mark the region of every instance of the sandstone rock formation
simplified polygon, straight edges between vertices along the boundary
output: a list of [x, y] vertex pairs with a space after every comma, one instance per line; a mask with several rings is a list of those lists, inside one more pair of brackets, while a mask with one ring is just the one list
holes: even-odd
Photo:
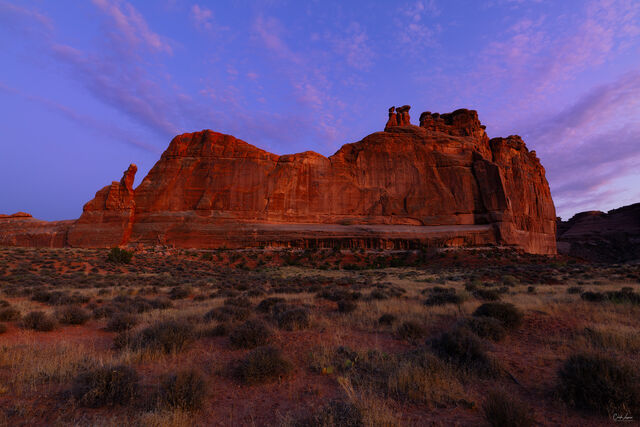
[[565, 254], [597, 262], [622, 262], [640, 259], [640, 203], [631, 205], [612, 210], [607, 213], [599, 211], [589, 211], [576, 214], [569, 221], [558, 221], [558, 250]]
[[518, 136], [489, 139], [474, 110], [460, 110], [444, 115], [422, 113], [420, 126], [411, 125], [407, 105], [397, 109], [391, 108], [385, 131], [371, 134], [359, 142], [347, 144], [328, 158], [313, 152], [277, 156], [230, 136], [208, 130], [177, 136], [135, 191], [132, 186], [136, 168], [132, 164], [119, 183], [115, 182], [99, 191], [94, 199], [85, 205], [82, 216], [65, 229], [69, 246], [102, 247], [126, 244], [169, 245], [184, 247], [236, 247], [276, 245], [295, 246], [409, 248], [425, 245], [465, 246], [512, 245], [533, 253], [555, 254], [555, 212], [543, 166]]

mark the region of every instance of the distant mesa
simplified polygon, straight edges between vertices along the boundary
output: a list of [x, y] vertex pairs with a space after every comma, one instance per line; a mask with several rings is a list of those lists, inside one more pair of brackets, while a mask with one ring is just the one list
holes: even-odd
[[532, 253], [555, 254], [556, 216], [544, 169], [533, 151], [529, 151], [519, 136], [489, 139], [476, 111], [462, 109], [446, 114], [422, 112], [419, 126], [410, 124], [409, 105], [390, 108], [385, 130], [371, 134], [358, 142], [346, 144], [329, 158], [310, 151], [280, 156], [265, 151], [233, 137], [208, 130], [177, 135], [138, 187], [132, 188], [137, 168], [133, 163], [118, 180], [98, 191], [94, 199], [85, 204], [81, 218], [71, 221], [44, 222], [26, 216], [0, 220], [0, 244], [23, 246], [109, 247], [119, 245], [165, 245], [188, 248], [295, 247], [391, 248], [510, 246]]
[[606, 213], [599, 211], [589, 211], [578, 213], [567, 221], [558, 221], [558, 250], [564, 254], [599, 262], [623, 262], [635, 260], [640, 260], [640, 202], [612, 210]]

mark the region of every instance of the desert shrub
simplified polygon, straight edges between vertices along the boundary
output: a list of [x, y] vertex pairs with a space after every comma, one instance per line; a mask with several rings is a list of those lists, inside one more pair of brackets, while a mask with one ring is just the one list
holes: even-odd
[[138, 323], [138, 317], [134, 314], [118, 312], [111, 317], [107, 323], [106, 328], [107, 331], [116, 332], [120, 332], [131, 329], [133, 327]]
[[229, 335], [229, 339], [232, 345], [237, 348], [253, 348], [267, 344], [273, 333], [269, 327], [261, 320], [253, 319], [254, 320], [249, 320], [235, 328]]
[[68, 306], [61, 309], [56, 312], [57, 319], [61, 324], [74, 325], [80, 325], [85, 323], [89, 320], [91, 316], [89, 312], [81, 307], [76, 306]]
[[527, 405], [517, 400], [503, 392], [491, 392], [483, 403], [482, 408], [484, 417], [488, 424], [494, 427], [528, 427], [534, 425], [535, 421], [533, 417], [531, 408]]
[[329, 404], [317, 411], [309, 417], [302, 419], [295, 423], [295, 427], [331, 427], [335, 426], [354, 427], [361, 427], [365, 425], [363, 415], [360, 409], [352, 403], [340, 400], [332, 400]]
[[410, 341], [415, 341], [424, 337], [426, 333], [425, 328], [420, 324], [414, 321], [405, 321], [398, 327], [397, 331], [397, 335], [402, 339]]
[[189, 296], [191, 290], [187, 287], [183, 287], [179, 286], [180, 287], [175, 287], [170, 290], [169, 294], [169, 298], [173, 300], [179, 299], [183, 299]]
[[118, 308], [114, 305], [108, 304], [94, 308], [93, 311], [93, 315], [95, 319], [99, 319], [109, 317], [113, 315], [114, 313], [118, 312]]
[[247, 297], [241, 296], [237, 296], [239, 297], [235, 297], [229, 298], [224, 301], [224, 305], [239, 307], [248, 308], [252, 306], [251, 302]]
[[606, 292], [606, 296], [609, 301], [615, 303], [627, 303], [636, 305], [640, 305], [640, 294], [633, 292], [631, 288], [624, 288], [619, 291], [610, 291]]
[[601, 302], [605, 300], [606, 299], [606, 295], [604, 293], [600, 292], [596, 292], [586, 291], [588, 292], [583, 292], [580, 296], [583, 300], [591, 302]]
[[131, 261], [133, 256], [133, 252], [118, 248], [119, 247], [113, 247], [110, 251], [106, 259], [110, 262], [122, 264], [129, 264]]
[[25, 328], [34, 330], [39, 331], [51, 331], [55, 329], [57, 325], [55, 319], [51, 316], [41, 311], [32, 311], [23, 317], [22, 322], [22, 326]]
[[116, 348], [122, 348], [127, 347], [135, 350], [140, 349], [147, 349], [166, 353], [177, 352], [183, 350], [192, 342], [195, 337], [193, 326], [189, 323], [183, 320], [168, 320], [157, 322], [143, 329], [136, 334], [130, 334], [126, 331], [117, 336], [114, 342]]
[[382, 325], [392, 325], [397, 319], [398, 318], [394, 315], [389, 313], [384, 313], [386, 314], [381, 315], [379, 319], [378, 318], [378, 323]]
[[295, 307], [281, 312], [275, 315], [275, 319], [277, 322], [279, 328], [291, 331], [305, 329], [310, 326], [310, 317], [308, 309], [299, 307]]
[[6, 332], [8, 328], [7, 328], [6, 324], [2, 323], [0, 323], [0, 334], [2, 334]]
[[234, 371], [236, 378], [247, 384], [254, 384], [270, 382], [289, 373], [292, 368], [291, 363], [283, 357], [279, 349], [269, 346], [259, 347], [249, 352], [246, 357], [237, 364]]
[[286, 301], [284, 298], [278, 297], [269, 297], [264, 299], [260, 302], [256, 308], [258, 311], [265, 312], [269, 312], [273, 306], [280, 303], [284, 303]]
[[149, 300], [148, 301], [151, 306], [155, 309], [166, 309], [170, 308], [174, 305], [173, 304], [169, 298], [165, 297], [157, 297], [157, 298]]
[[368, 297], [373, 300], [383, 300], [388, 299], [390, 298], [390, 294], [381, 289], [375, 289], [370, 292], [370, 293]]
[[506, 329], [514, 329], [520, 326], [523, 319], [523, 312], [510, 303], [492, 302], [494, 303], [487, 303], [483, 304], [474, 311], [473, 316], [477, 317], [482, 316], [492, 317], [500, 321]]
[[496, 363], [488, 356], [480, 339], [464, 328], [456, 328], [454, 330], [442, 333], [439, 337], [432, 339], [429, 343], [435, 354], [442, 359], [470, 372], [491, 377], [497, 376], [498, 370]]
[[353, 300], [349, 299], [344, 299], [346, 300], [342, 300], [338, 301], [338, 311], [341, 313], [349, 313], [355, 311], [357, 307], [357, 303]]
[[571, 406], [581, 409], [597, 412], [603, 414], [620, 413], [624, 414], [628, 412], [635, 413], [640, 412], [640, 376], [637, 369], [610, 357], [596, 354], [579, 353], [571, 356], [567, 359], [558, 372], [560, 397]]
[[482, 338], [486, 338], [495, 341], [500, 341], [505, 337], [507, 332], [500, 321], [492, 317], [484, 316], [478, 316], [464, 319], [459, 324], [460, 327], [465, 327], [478, 336]]
[[215, 320], [218, 321], [223, 322], [231, 320], [239, 320], [237, 321], [246, 320], [250, 316], [251, 312], [250, 310], [246, 308], [228, 305], [223, 305], [225, 306], [218, 307], [211, 310], [204, 315], [204, 319], [207, 321]]
[[211, 337], [216, 337], [225, 336], [230, 333], [230, 328], [229, 324], [225, 323], [220, 323], [215, 326], [206, 328], [200, 331], [200, 336]]
[[0, 321], [5, 321], [5, 322], [18, 320], [20, 317], [20, 311], [12, 307], [5, 307], [7, 308], [0, 309]]
[[72, 389], [72, 393], [77, 402], [82, 406], [95, 408], [104, 406], [123, 405], [131, 403], [137, 395], [138, 387], [138, 376], [134, 369], [126, 366], [106, 366], [82, 373], [75, 378]]
[[500, 293], [496, 290], [492, 289], [478, 289], [473, 292], [473, 295], [478, 299], [480, 299], [486, 301], [497, 301], [501, 299]]
[[164, 405], [172, 408], [190, 411], [199, 409], [202, 407], [206, 393], [206, 381], [202, 374], [194, 370], [185, 370], [164, 377], [161, 382], [160, 393], [161, 401]]
[[8, 301], [4, 300], [0, 300], [0, 308], [10, 307], [9, 306], [11, 305]]
[[431, 294], [424, 302], [425, 305], [430, 306], [449, 304], [460, 304], [463, 300], [461, 296], [456, 294], [454, 290], [453, 292], [439, 292]]
[[567, 293], [572, 294], [579, 294], [582, 292], [582, 288], [578, 286], [574, 286], [567, 288]]
[[527, 292], [533, 294], [537, 293], [536, 292], [536, 287], [534, 286], [528, 286], [527, 288]]
[[337, 302], [341, 300], [358, 300], [363, 296], [360, 292], [337, 288], [326, 288], [319, 292], [316, 296], [332, 301]]

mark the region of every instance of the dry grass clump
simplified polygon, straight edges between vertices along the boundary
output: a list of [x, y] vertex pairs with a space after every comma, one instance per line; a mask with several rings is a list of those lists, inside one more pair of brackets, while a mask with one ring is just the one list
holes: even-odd
[[621, 414], [630, 413], [635, 414], [640, 411], [640, 375], [637, 368], [605, 355], [599, 354], [579, 353], [571, 356], [567, 359], [558, 372], [559, 382], [558, 388], [560, 397], [568, 404], [577, 408], [600, 413], [604, 415], [616, 413]]
[[236, 348], [242, 348], [249, 349], [266, 345], [273, 334], [272, 330], [262, 320], [252, 319], [238, 326], [229, 333], [229, 340], [232, 346]]
[[259, 347], [249, 352], [246, 357], [235, 366], [234, 373], [235, 377], [246, 384], [254, 384], [265, 383], [273, 381], [288, 374], [292, 368], [292, 363], [283, 357], [281, 350], [270, 346]]
[[133, 334], [127, 331], [123, 332], [115, 338], [114, 342], [115, 348], [128, 348], [134, 350], [145, 350], [160, 351], [166, 353], [174, 353], [184, 350], [195, 338], [195, 334], [193, 326], [188, 322], [184, 320], [168, 320], [164, 321], [159, 321]]
[[477, 308], [473, 314], [474, 317], [484, 316], [491, 317], [499, 320], [506, 329], [515, 329], [521, 325], [524, 316], [521, 310], [510, 303], [492, 302], [494, 303], [486, 303]]
[[77, 402], [82, 406], [94, 408], [105, 406], [126, 405], [130, 403], [136, 398], [138, 390], [138, 377], [135, 370], [127, 366], [107, 366], [98, 368], [82, 373], [75, 378], [72, 389], [72, 393]]
[[579, 339], [583, 339], [589, 347], [599, 350], [609, 350], [611, 349], [618, 350], [624, 353], [632, 355], [640, 354], [640, 334], [637, 329], [629, 328], [625, 328], [597, 327], [585, 328], [582, 332], [578, 334]]
[[245, 320], [249, 318], [251, 314], [251, 310], [247, 308], [231, 305], [223, 305], [223, 306], [215, 308], [207, 312], [204, 316], [204, 320], [207, 321], [215, 320], [221, 322], [232, 321], [240, 321]]
[[163, 406], [188, 411], [192, 411], [202, 408], [207, 390], [206, 380], [201, 373], [192, 369], [178, 372], [164, 377], [161, 382], [160, 391], [160, 399]]
[[33, 311], [30, 312], [22, 318], [21, 324], [24, 328], [38, 331], [47, 332], [54, 330], [57, 326], [56, 320], [51, 316], [41, 311]]
[[532, 414], [532, 409], [527, 405], [503, 392], [497, 392], [495, 391], [490, 393], [486, 400], [483, 403], [482, 408], [484, 417], [488, 424], [494, 427], [529, 427], [535, 424], [535, 419]]
[[461, 405], [468, 406], [472, 405], [469, 401], [462, 385], [456, 376], [455, 372], [445, 363], [423, 348], [402, 356], [389, 375], [386, 382], [389, 394], [395, 398], [404, 399], [434, 407], [441, 407]]
[[454, 288], [435, 287], [428, 290], [430, 294], [428, 298], [423, 302], [427, 306], [432, 306], [450, 304], [461, 304], [464, 300], [461, 295], [457, 294]]
[[91, 318], [91, 314], [86, 310], [78, 306], [70, 305], [56, 311], [56, 316], [58, 320], [61, 324], [74, 325], [80, 325], [85, 323]]
[[295, 423], [295, 427], [331, 427], [335, 426], [356, 427], [362, 427], [365, 425], [363, 421], [363, 415], [360, 409], [351, 402], [342, 400], [332, 400], [331, 402], [308, 417], [302, 419]]

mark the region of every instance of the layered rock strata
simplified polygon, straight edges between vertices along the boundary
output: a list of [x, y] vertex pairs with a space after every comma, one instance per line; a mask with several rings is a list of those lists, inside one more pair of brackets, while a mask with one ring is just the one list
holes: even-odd
[[389, 109], [389, 118], [384, 131], [374, 133], [355, 143], [347, 144], [329, 158], [311, 151], [279, 157], [235, 138], [208, 130], [177, 136], [138, 187], [133, 189], [135, 166], [128, 168], [120, 182], [115, 182], [99, 191], [94, 199], [85, 205], [82, 216], [63, 231], [66, 246], [105, 247], [124, 244], [167, 245], [202, 248], [263, 246], [412, 248], [426, 245], [455, 246], [511, 245], [532, 253], [555, 254], [555, 212], [544, 170], [534, 152], [529, 151], [519, 136], [489, 139], [474, 110], [458, 110], [448, 114], [422, 113], [419, 126], [410, 125], [409, 106]]

